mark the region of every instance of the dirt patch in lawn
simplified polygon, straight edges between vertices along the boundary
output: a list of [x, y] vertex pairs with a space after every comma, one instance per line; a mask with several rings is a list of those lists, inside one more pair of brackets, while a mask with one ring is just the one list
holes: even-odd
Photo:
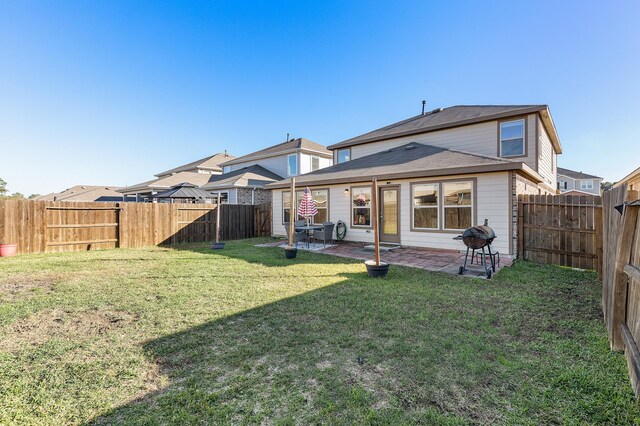
[[0, 301], [11, 302], [25, 298], [32, 294], [37, 293], [44, 294], [52, 292], [55, 284], [60, 281], [61, 276], [57, 275], [45, 275], [43, 276], [27, 276], [5, 277], [0, 280]]
[[15, 352], [30, 346], [38, 346], [51, 339], [60, 338], [75, 340], [88, 338], [94, 336], [104, 334], [112, 330], [124, 327], [135, 320], [134, 316], [126, 312], [107, 309], [101, 309], [72, 312], [59, 309], [42, 311], [29, 317], [19, 320], [11, 325], [8, 332], [0, 342], [0, 350], [4, 351]]

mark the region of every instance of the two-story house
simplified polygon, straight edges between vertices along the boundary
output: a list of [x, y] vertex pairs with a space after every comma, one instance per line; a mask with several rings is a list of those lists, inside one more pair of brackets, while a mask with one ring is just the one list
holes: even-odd
[[201, 188], [216, 194], [220, 192], [222, 198], [233, 204], [257, 204], [271, 201], [271, 190], [265, 188], [266, 185], [289, 177], [301, 175], [333, 165], [332, 152], [322, 145], [304, 138], [295, 138], [240, 157], [231, 159], [220, 164], [223, 171], [222, 175], [210, 177], [207, 183], [203, 184]]
[[[460, 250], [461, 243], [452, 239], [466, 228], [483, 223], [486, 218], [498, 236], [492, 245], [504, 255], [513, 255], [517, 246], [517, 194], [555, 194], [557, 155], [563, 152], [547, 105], [526, 105], [522, 106], [455, 106], [431, 111], [330, 146], [336, 165], [296, 177], [297, 188], [311, 187], [319, 212], [315, 219], [316, 223], [328, 220], [334, 222], [343, 221], [347, 226], [346, 241], [373, 242], [371, 214], [371, 178], [377, 177], [379, 184], [381, 242], [413, 246]], [[286, 236], [285, 223], [289, 221], [292, 198], [289, 179], [266, 185], [273, 190], [272, 230], [274, 235]]]
[[569, 195], [600, 195], [603, 178], [593, 175], [558, 167], [557, 172], [557, 188], [562, 194]]

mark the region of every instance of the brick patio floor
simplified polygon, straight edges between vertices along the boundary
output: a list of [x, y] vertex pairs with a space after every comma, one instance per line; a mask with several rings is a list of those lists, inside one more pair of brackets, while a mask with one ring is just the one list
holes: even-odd
[[[388, 252], [381, 252], [381, 260], [390, 264], [400, 265], [453, 274], [458, 274], [459, 268], [464, 262], [465, 251], [444, 250], [410, 247], [401, 247]], [[373, 251], [366, 250], [365, 246], [370, 244], [347, 242], [342, 242], [323, 249], [316, 249], [312, 251], [344, 257], [365, 260], [374, 259]], [[473, 266], [468, 263], [468, 270], [463, 275], [467, 276], [484, 278], [484, 271], [476, 264], [480, 257], [475, 257]], [[512, 262], [511, 258], [503, 255], [500, 260], [500, 264], [496, 266], [496, 273], [502, 268], [510, 266]], [[300, 244], [298, 249], [305, 250], [304, 244]], [[282, 245], [286, 243], [282, 242], [271, 245]]]

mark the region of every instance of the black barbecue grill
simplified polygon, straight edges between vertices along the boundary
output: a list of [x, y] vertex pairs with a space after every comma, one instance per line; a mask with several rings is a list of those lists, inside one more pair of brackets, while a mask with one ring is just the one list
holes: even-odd
[[[496, 236], [494, 230], [488, 226], [488, 221], [486, 218], [484, 225], [472, 227], [467, 229], [460, 235], [453, 238], [456, 240], [462, 240], [467, 248], [463, 265], [459, 269], [460, 276], [467, 270], [467, 266], [469, 255], [469, 250], [471, 250], [471, 260], [470, 264], [472, 264], [476, 255], [476, 251], [480, 251], [478, 254], [480, 262], [485, 272], [487, 278], [491, 278], [492, 272], [495, 272], [497, 262], [499, 265], [499, 252], [491, 252], [491, 245]], [[490, 266], [487, 265], [487, 257], [490, 262]], [[487, 252], [484, 251], [486, 247]]]

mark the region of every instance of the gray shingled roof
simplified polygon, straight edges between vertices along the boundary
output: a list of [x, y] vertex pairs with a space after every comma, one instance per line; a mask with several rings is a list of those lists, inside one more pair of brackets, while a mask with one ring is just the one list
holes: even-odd
[[256, 164], [219, 175], [213, 176], [201, 187], [208, 189], [216, 189], [236, 187], [247, 187], [245, 186], [260, 187], [265, 186], [266, 184], [282, 180], [283, 177], [268, 170], [261, 166]]
[[298, 149], [303, 149], [315, 151], [326, 154], [326, 156], [332, 156], [332, 153], [325, 146], [304, 138], [296, 138], [264, 149], [221, 163], [222, 166], [236, 164], [278, 154], [278, 153], [292, 151]]
[[107, 186], [85, 185], [76, 185], [58, 193], [50, 193], [36, 198], [37, 201], [72, 201], [83, 202], [106, 201], [110, 202], [115, 201], [122, 201], [123, 196], [117, 191], [120, 187]]
[[155, 177], [161, 177], [183, 171], [193, 171], [199, 169], [213, 170], [220, 172], [222, 171], [220, 164], [224, 162], [236, 158], [228, 153], [218, 153], [213, 155], [212, 155], [172, 169], [156, 174]]
[[152, 196], [154, 198], [179, 198], [202, 199], [213, 199], [214, 197], [212, 194], [201, 189], [192, 184], [188, 183], [183, 183], [173, 187], [169, 190], [158, 193]]
[[594, 175], [590, 175], [582, 172], [579, 172], [559, 167], [557, 169], [557, 174], [566, 176], [575, 179], [602, 179], [602, 178]]
[[397, 137], [423, 133], [431, 131], [491, 120], [499, 118], [546, 110], [548, 105], [458, 105], [441, 109], [437, 109], [372, 131], [330, 146], [327, 149], [333, 149]]
[[[479, 155], [457, 150], [448, 149], [413, 142], [398, 147], [352, 160], [296, 177], [296, 185], [318, 185], [332, 183], [364, 182], [374, 177], [381, 179], [395, 179], [413, 177], [443, 176], [456, 174], [477, 173], [493, 171], [522, 170], [534, 178], [540, 180], [536, 173], [522, 162], [511, 161], [496, 157]], [[267, 185], [267, 189], [290, 186], [290, 178], [282, 181]]]
[[199, 186], [205, 184], [211, 176], [210, 174], [191, 172], [178, 172], [178, 173], [126, 187], [118, 189], [118, 192], [130, 194], [137, 192], [145, 192], [153, 190], [161, 190], [168, 189], [176, 185], [186, 182]]

